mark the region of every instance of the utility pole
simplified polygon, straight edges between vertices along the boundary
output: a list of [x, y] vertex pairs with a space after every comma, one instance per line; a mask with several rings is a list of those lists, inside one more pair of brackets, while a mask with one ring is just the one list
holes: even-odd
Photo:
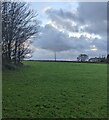
[[56, 50], [54, 53], [55, 60], [56, 62]]

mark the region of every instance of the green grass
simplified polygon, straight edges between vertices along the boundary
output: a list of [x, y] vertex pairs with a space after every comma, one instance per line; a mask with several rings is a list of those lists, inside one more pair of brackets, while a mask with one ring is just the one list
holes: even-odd
[[106, 118], [107, 116], [107, 65], [105, 64], [91, 64], [85, 63], [81, 64], [81, 63], [47, 62], [39, 62], [25, 61], [25, 66], [19, 70], [9, 71], [8, 70], [3, 72], [3, 117], [10, 118]]

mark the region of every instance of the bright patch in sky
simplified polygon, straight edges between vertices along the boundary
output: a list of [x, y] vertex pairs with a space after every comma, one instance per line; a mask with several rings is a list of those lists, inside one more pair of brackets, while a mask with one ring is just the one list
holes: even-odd
[[93, 48], [90, 50], [94, 51], [97, 51], [97, 48]]
[[91, 47], [91, 51], [97, 51], [97, 49], [95, 45], [92, 45]]

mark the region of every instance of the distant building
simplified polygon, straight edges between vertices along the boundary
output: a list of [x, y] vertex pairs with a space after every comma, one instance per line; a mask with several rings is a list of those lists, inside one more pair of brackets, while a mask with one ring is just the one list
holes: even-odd
[[105, 62], [106, 61], [105, 57], [101, 58], [94, 57], [96, 58], [91, 58], [90, 57], [89, 62]]

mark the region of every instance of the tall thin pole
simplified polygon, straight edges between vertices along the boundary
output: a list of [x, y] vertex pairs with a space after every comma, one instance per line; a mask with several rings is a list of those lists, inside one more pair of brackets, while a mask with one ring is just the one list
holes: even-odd
[[54, 53], [55, 60], [56, 62], [56, 50]]
[[0, 119], [2, 119], [2, 43], [1, 45], [2, 41], [2, 13], [1, 11], [2, 7], [1, 9], [2, 5], [1, 0], [0, 2]]

